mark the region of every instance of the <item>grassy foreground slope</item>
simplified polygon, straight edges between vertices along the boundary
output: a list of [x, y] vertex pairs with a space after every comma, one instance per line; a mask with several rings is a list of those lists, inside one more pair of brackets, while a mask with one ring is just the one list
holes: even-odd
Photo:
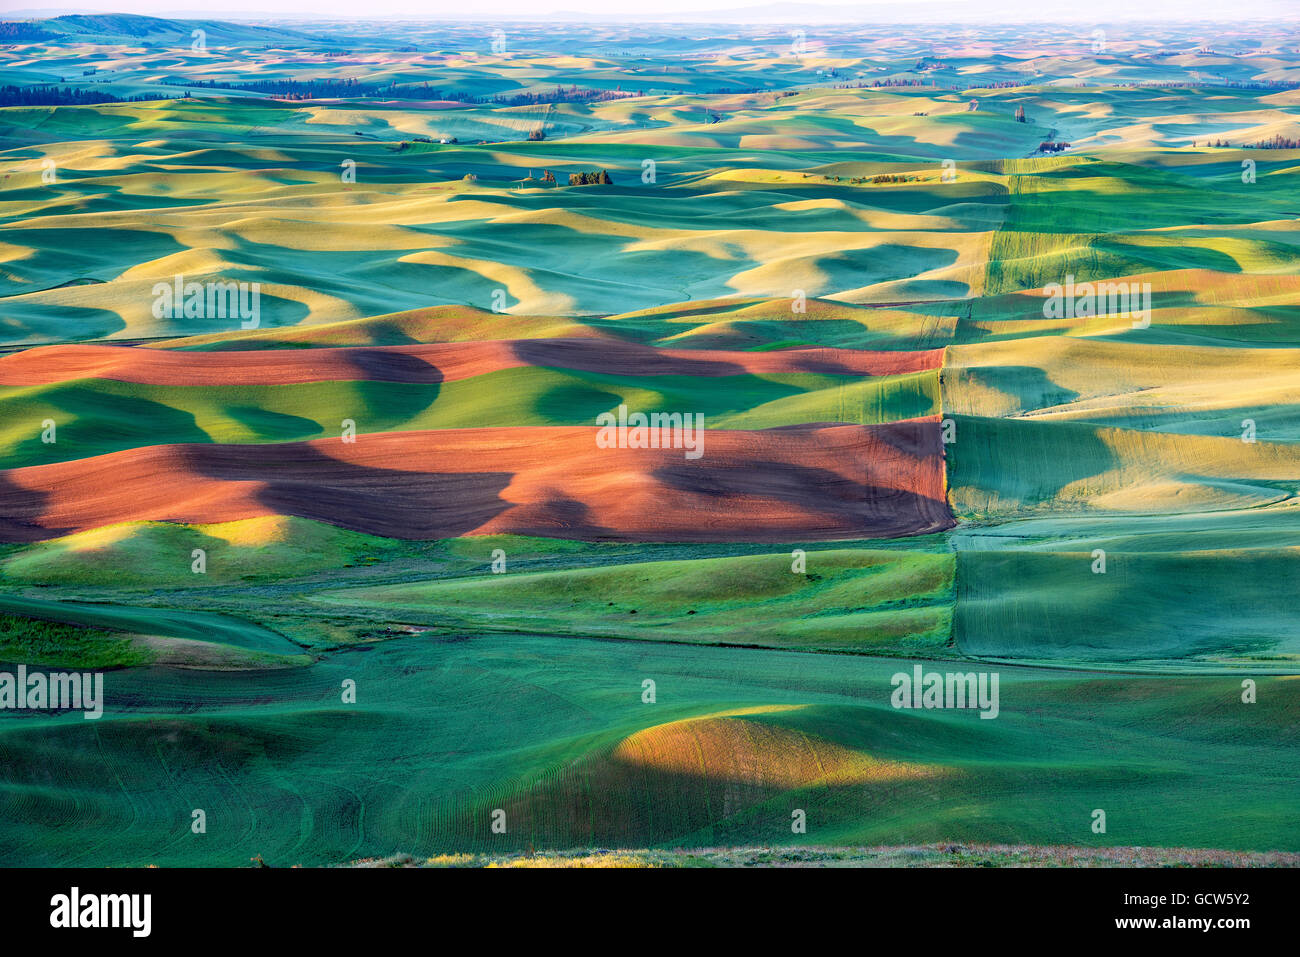
[[[270, 864], [343, 862], [405, 850], [419, 854], [582, 846], [876, 844], [959, 840], [1110, 846], [1190, 846], [1294, 850], [1296, 703], [1287, 679], [1260, 678], [1258, 704], [1243, 705], [1235, 678], [1108, 677], [1003, 667], [999, 719], [982, 721], [975, 711], [901, 711], [890, 708], [891, 676], [912, 662], [728, 648], [511, 636], [449, 641], [413, 636], [327, 657], [309, 669], [232, 675], [137, 668], [108, 675], [106, 714], [97, 724], [74, 716], [5, 720], [0, 728], [0, 753], [8, 770], [0, 792], [0, 856], [6, 863], [243, 864], [259, 853]], [[190, 810], [208, 810], [207, 834], [190, 833]], [[1093, 834], [1091, 814], [1106, 809], [1108, 833]], [[490, 830], [494, 809], [506, 811], [506, 834]], [[343, 680], [356, 681], [356, 704], [342, 703]], [[807, 812], [807, 834], [793, 834], [794, 810]], [[646, 678], [656, 682], [656, 704], [642, 703]], [[134, 783], [129, 796], [116, 782], [128, 770]]]
[[450, 581], [358, 588], [324, 593], [320, 599], [445, 629], [627, 638], [880, 654], [909, 653], [943, 656], [950, 642], [953, 557], [944, 551], [831, 549], [811, 552], [626, 564], [456, 579]]
[[957, 643], [966, 654], [1014, 659], [1112, 663], [1175, 660], [1186, 666], [1235, 664], [1244, 672], [1294, 670], [1300, 662], [1300, 636], [1293, 613], [1294, 595], [1285, 585], [1300, 573], [1300, 553], [1294, 549], [1257, 552], [1225, 551], [1146, 553], [1107, 553], [1105, 573], [1093, 572], [1097, 559], [1093, 552], [975, 551], [958, 553]]

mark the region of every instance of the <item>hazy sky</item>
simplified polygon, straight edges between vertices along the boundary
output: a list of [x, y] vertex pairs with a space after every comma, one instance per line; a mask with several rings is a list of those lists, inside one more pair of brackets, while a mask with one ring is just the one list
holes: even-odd
[[[211, 18], [251, 18], [285, 16], [357, 18], [399, 16], [414, 19], [474, 19], [478, 16], [524, 15], [541, 16], [557, 11], [594, 12], [610, 18], [623, 11], [638, 19], [672, 19], [674, 14], [774, 6], [769, 0], [515, 0], [265, 0], [209, 0], [202, 4], [187, 0], [73, 0], [65, 4], [43, 0], [0, 0], [0, 17], [6, 7], [28, 17], [39, 9], [53, 14], [69, 12], [114, 12]], [[1294, 16], [1300, 9], [1300, 0], [1250, 0], [1234, 7], [1219, 0], [1066, 0], [859, 0], [845, 4], [829, 0], [811, 5], [809, 20], [825, 19], [838, 8], [847, 19], [906, 24], [911, 17], [922, 19], [984, 20], [994, 22], [1053, 19], [1096, 22], [1139, 18], [1208, 19], [1231, 20], [1247, 17]], [[802, 3], [779, 3], [781, 22], [798, 22]], [[771, 13], [756, 20], [772, 20]]]
[[[66, 3], [14, 0], [0, 0], [0, 8], [9, 7], [30, 9], [88, 10], [165, 15], [184, 11], [211, 17], [223, 12], [250, 12], [254, 9], [262, 15], [273, 14], [333, 15], [350, 18], [401, 15], [416, 19], [473, 19], [476, 14], [523, 14], [544, 15], [559, 11], [596, 12], [610, 16], [624, 10], [641, 18], [649, 14], [733, 9], [768, 5], [770, 0], [599, 0], [369, 0], [363, 4], [353, 0], [261, 0], [253, 7], [245, 0], [231, 0], [191, 4], [181, 0], [74, 0]], [[814, 6], [881, 12], [948, 3], [952, 0], [855, 0], [851, 2], [828, 1]], [[780, 4], [796, 9], [804, 4], [792, 2]]]

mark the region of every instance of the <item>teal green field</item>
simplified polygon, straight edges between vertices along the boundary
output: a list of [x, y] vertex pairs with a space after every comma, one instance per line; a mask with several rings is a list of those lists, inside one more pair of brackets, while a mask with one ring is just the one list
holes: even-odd
[[[1283, 678], [1260, 678], [1260, 705], [1243, 707], [1236, 678], [1145, 677], [1000, 666], [1003, 712], [988, 722], [973, 712], [895, 711], [889, 704], [891, 674], [912, 662], [864, 657], [514, 634], [465, 638], [425, 633], [327, 656], [309, 668], [231, 674], [150, 668], [109, 673], [113, 714], [93, 724], [78, 717], [24, 720], [4, 733], [6, 819], [24, 821], [4, 853], [6, 863], [86, 865], [110, 857], [119, 864], [242, 865], [259, 853], [272, 866], [352, 860], [403, 851], [421, 855], [529, 848], [912, 843], [954, 840], [1117, 846], [1132, 844], [1260, 850], [1293, 847], [1291, 822], [1278, 812], [1294, 802], [1296, 699]], [[207, 834], [191, 834], [191, 810], [207, 811]], [[807, 813], [808, 837], [790, 833], [794, 810]], [[1090, 833], [1091, 813], [1107, 810], [1107, 834]], [[357, 704], [340, 704], [340, 686], [356, 681]], [[657, 704], [640, 701], [646, 678], [657, 683]], [[491, 832], [492, 813], [505, 811], [506, 833]]]

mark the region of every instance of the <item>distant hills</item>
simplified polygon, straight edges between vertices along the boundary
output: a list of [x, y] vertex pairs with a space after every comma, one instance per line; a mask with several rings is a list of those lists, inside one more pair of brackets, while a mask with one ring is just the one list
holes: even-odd
[[[497, 12], [416, 3], [412, 0], [392, 0], [381, 13], [368, 12], [351, 16], [274, 9], [274, 3], [261, 10], [153, 9], [150, 17], [84, 8], [53, 7], [12, 10], [5, 15], [5, 19], [75, 19], [85, 21], [89, 33], [103, 30], [92, 21], [117, 21], [125, 28], [129, 21], [202, 20], [312, 22], [374, 21], [378, 20], [650, 23], [810, 24], [815, 23], [971, 23], [1072, 22], [1097, 24], [1158, 20], [1183, 21], [1300, 20], [1300, 6], [1290, 0], [1257, 0], [1247, 8], [1230, 11], [1214, 0], [1183, 0], [1133, 5], [1125, 0], [1097, 0], [1084, 6], [1068, 0], [1043, 0], [1031, 4], [1020, 0], [996, 0], [976, 5], [963, 0], [915, 0], [901, 10], [898, 3], [881, 0], [845, 4], [781, 2], [695, 10], [650, 9], [638, 11], [603, 12], [599, 10], [566, 9], [541, 12], [520, 2], [518, 10]], [[138, 36], [142, 34], [123, 32], [119, 35]]]
[[[205, 30], [209, 42], [262, 42], [286, 38], [316, 40], [320, 38], [298, 30], [238, 23], [205, 17], [198, 19], [172, 19], [131, 14], [76, 13], [43, 19], [39, 18], [31, 26], [47, 36], [60, 36], [70, 38], [91, 38], [103, 41], [122, 41], [188, 42], [192, 31], [197, 28]], [[5, 19], [14, 20], [14, 14]]]

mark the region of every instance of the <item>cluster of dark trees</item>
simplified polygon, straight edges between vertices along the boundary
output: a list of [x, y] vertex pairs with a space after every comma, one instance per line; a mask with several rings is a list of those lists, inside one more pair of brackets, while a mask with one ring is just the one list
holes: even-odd
[[402, 88], [364, 85], [355, 79], [338, 79], [324, 78], [307, 80], [282, 79], [278, 80], [258, 80], [240, 83], [221, 80], [197, 81], [172, 80], [164, 81], [167, 85], [264, 93], [279, 99], [300, 100], [323, 98], [344, 98], [370, 96], [400, 97], [398, 90], [416, 90], [420, 92], [410, 94], [412, 98], [443, 99], [442, 93], [425, 85], [417, 88]]
[[838, 84], [833, 88], [840, 89], [855, 89], [897, 87], [927, 87], [938, 86], [933, 81], [921, 79], [888, 78], [883, 80], [877, 79], [870, 82], [862, 81], [850, 84]]
[[165, 99], [170, 97], [140, 94], [124, 98], [98, 90], [69, 87], [45, 86], [31, 86], [23, 87], [8, 85], [0, 87], [0, 106], [89, 105], [107, 103], [134, 102]]
[[[1255, 81], [1229, 81], [1197, 82], [1189, 80], [1180, 81], [1127, 81], [1108, 84], [1121, 88], [1135, 89], [1139, 88], [1156, 89], [1180, 89], [1192, 86], [1208, 86], [1216, 88], [1225, 88], [1266, 91], [1271, 90], [1289, 90], [1300, 89], [1300, 82], [1279, 80]], [[1014, 88], [1034, 84], [1033, 78], [980, 83], [981, 88], [986, 89]], [[1067, 84], [1072, 87], [1084, 88], [1094, 85], [1084, 81], [1077, 81]]]
[[613, 181], [606, 170], [602, 169], [598, 171], [575, 173], [569, 174], [569, 181], [568, 185], [572, 186], [579, 185], [611, 185]]
[[[1293, 138], [1285, 137], [1280, 134], [1276, 134], [1275, 136], [1267, 140], [1260, 141], [1254, 144], [1254, 148], [1261, 149], [1296, 149], [1300, 148], [1300, 142]], [[1224, 143], [1225, 146], [1229, 144]]]
[[948, 62], [932, 58], [926, 57], [917, 61], [912, 72], [922, 72], [947, 69], [949, 66]]
[[408, 85], [363, 83], [356, 79], [319, 78], [302, 80], [284, 79], [235, 82], [220, 80], [196, 81], [174, 80], [165, 81], [167, 85], [263, 93], [283, 100], [305, 100], [323, 98], [374, 98], [453, 101], [470, 104], [520, 106], [575, 102], [596, 102], [644, 95], [643, 91], [633, 93], [617, 90], [557, 86], [554, 90], [533, 93], [501, 94], [490, 97], [479, 97], [433, 87], [427, 83]]
[[1058, 142], [1044, 141], [1039, 144], [1038, 151], [1045, 153], [1053, 153], [1062, 151], [1070, 147], [1069, 142]]
[[846, 180], [841, 176], [826, 177], [827, 180], [839, 183], [847, 182], [851, 185], [904, 183], [921, 181], [922, 177], [902, 174], [878, 174], [873, 176], [850, 177]]
[[1023, 106], [1019, 106], [1016, 111], [1014, 117], [1017, 122], [1026, 123], [1027, 120]]
[[55, 35], [39, 28], [29, 22], [17, 21], [2, 21], [0, 25], [0, 43], [13, 43], [34, 42], [53, 38]]
[[601, 102], [645, 95], [644, 91], [630, 92], [623, 91], [620, 86], [613, 90], [582, 88], [574, 85], [567, 89], [557, 85], [554, 91], [546, 91], [534, 93], [500, 94], [490, 98], [472, 100], [473, 102], [488, 103], [507, 106], [519, 106], [558, 103], [591, 102]]
[[1129, 88], [1177, 89], [1192, 86], [1249, 90], [1289, 90], [1300, 89], [1300, 82], [1285, 80], [1241, 81], [1219, 80], [1207, 82], [1185, 81], [1132, 81], [1114, 84], [1120, 87]]

